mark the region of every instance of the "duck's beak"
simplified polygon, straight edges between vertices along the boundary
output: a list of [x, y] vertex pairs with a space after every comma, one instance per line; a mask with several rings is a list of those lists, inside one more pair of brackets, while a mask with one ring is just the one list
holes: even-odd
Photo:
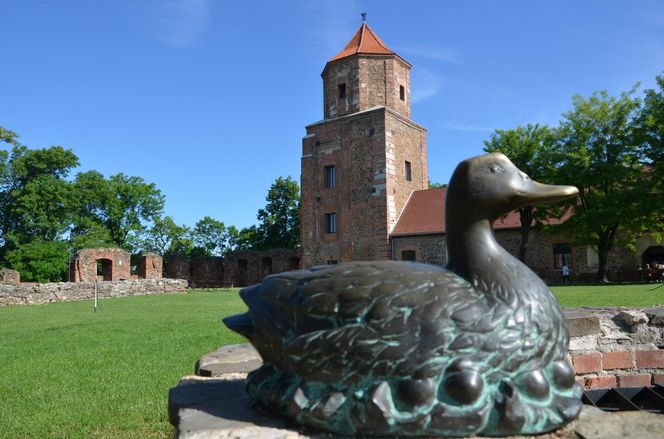
[[573, 186], [555, 185], [550, 185], [539, 183], [531, 179], [527, 179], [523, 183], [522, 187], [517, 192], [519, 199], [521, 205], [536, 204], [552, 201], [560, 200], [576, 196], [579, 192], [577, 188]]

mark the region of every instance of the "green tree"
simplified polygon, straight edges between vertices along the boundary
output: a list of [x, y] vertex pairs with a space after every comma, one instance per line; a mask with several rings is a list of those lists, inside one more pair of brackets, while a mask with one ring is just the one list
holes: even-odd
[[561, 123], [560, 166], [558, 173], [558, 181], [575, 184], [580, 190], [579, 202], [568, 204], [573, 214], [561, 227], [572, 235], [577, 243], [589, 245], [597, 251], [599, 260], [598, 281], [607, 281], [606, 265], [609, 252], [618, 243], [632, 248], [636, 238], [646, 232], [656, 232], [661, 229], [662, 212], [652, 192], [653, 186], [649, 173], [644, 168], [644, 146], [639, 140], [636, 119], [640, 106], [640, 100], [634, 97], [636, 88], [617, 97], [609, 96], [606, 91], [597, 92], [587, 99], [580, 96], [573, 97], [573, 109], [565, 114]]
[[428, 189], [432, 189], [437, 188], [447, 187], [449, 185], [445, 184], [436, 182], [431, 182], [429, 179], [428, 184]]
[[[656, 81], [659, 89], [652, 89], [646, 90], [642, 109], [638, 119], [639, 131], [639, 138], [643, 145], [647, 163], [650, 168], [651, 176], [651, 180], [656, 188], [655, 190], [660, 194], [664, 191], [664, 76], [657, 76]], [[664, 201], [660, 195], [656, 201]]]
[[68, 267], [68, 262], [69, 256], [67, 243], [61, 240], [49, 241], [45, 241], [41, 239], [34, 239], [29, 242], [16, 246], [8, 251], [5, 259], [12, 268], [20, 272], [22, 281], [41, 282], [46, 282], [59, 280], [63, 280]]
[[226, 227], [224, 223], [208, 216], [206, 216], [197, 222], [192, 232], [193, 242], [196, 247], [203, 250], [204, 254], [219, 256], [224, 256], [228, 251], [232, 249], [234, 239], [238, 233], [236, 228], [233, 226]]
[[19, 137], [16, 133], [9, 130], [5, 129], [2, 127], [0, 127], [0, 141], [7, 143], [14, 146], [19, 146], [18, 137]]
[[132, 250], [140, 235], [148, 230], [148, 226], [160, 217], [164, 204], [164, 197], [156, 186], [151, 183], [146, 183], [141, 177], [131, 177], [121, 173], [106, 179], [98, 171], [88, 171], [77, 175], [74, 182], [78, 203], [74, 220], [74, 232], [78, 235], [88, 234], [96, 228], [102, 227], [107, 230], [110, 243], [119, 247]]
[[12, 146], [11, 150], [0, 150], [0, 262], [18, 270], [24, 280], [33, 281], [61, 280], [63, 272], [67, 269], [68, 252], [67, 245], [63, 238], [69, 227], [71, 206], [73, 195], [70, 182], [65, 179], [74, 167], [78, 165], [78, 159], [71, 150], [67, 150], [59, 146], [32, 150], [18, 143], [16, 133], [0, 128], [0, 140]]
[[257, 249], [286, 248], [294, 249], [300, 245], [300, 223], [299, 202], [300, 192], [298, 183], [290, 177], [284, 178], [280, 177], [271, 185], [266, 198], [267, 203], [265, 208], [259, 209], [257, 217], [260, 222], [256, 230], [258, 238]]
[[[514, 129], [506, 130], [497, 129], [491, 136], [490, 140], [484, 142], [486, 152], [500, 152], [507, 156], [517, 167], [535, 180], [545, 183], [550, 183], [556, 163], [554, 152], [556, 139], [555, 131], [546, 126], [529, 124], [524, 127], [520, 126]], [[536, 212], [532, 204], [518, 209], [520, 220], [520, 229], [521, 237], [519, 251], [519, 260], [525, 261], [528, 249], [529, 236], [538, 212], [538, 218], [550, 215], [550, 211], [540, 205]]]
[[71, 150], [66, 150], [60, 146], [31, 150], [23, 145], [13, 146], [11, 152], [3, 151], [0, 167], [0, 243], [4, 252], [8, 251], [8, 235], [12, 234], [12, 244], [17, 245], [38, 238], [49, 241], [54, 240], [67, 230], [69, 223], [69, 216], [71, 197], [71, 185], [66, 179], [70, 171], [78, 165], [78, 159]]
[[231, 237], [231, 247], [236, 251], [245, 251], [255, 249], [260, 249], [262, 245], [260, 237], [257, 226], [253, 225], [252, 226], [243, 228], [238, 232], [237, 230], [235, 237]]
[[167, 217], [155, 219], [152, 226], [145, 234], [145, 238], [142, 243], [143, 250], [153, 252], [164, 256], [176, 253], [190, 254], [194, 246], [191, 236], [191, 230], [185, 225], [177, 225], [171, 216], [165, 216]]

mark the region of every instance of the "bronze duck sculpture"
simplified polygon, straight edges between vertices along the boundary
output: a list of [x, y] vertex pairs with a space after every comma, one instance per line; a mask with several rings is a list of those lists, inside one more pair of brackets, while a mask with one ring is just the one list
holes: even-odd
[[544, 185], [531, 180], [503, 155], [496, 153], [468, 159], [457, 165], [448, 188], [446, 226], [449, 263], [445, 268], [417, 263], [385, 261], [355, 262], [272, 275], [239, 293], [249, 307], [248, 313], [224, 318], [225, 325], [248, 338], [263, 358], [264, 365], [247, 376], [247, 392], [264, 407], [304, 425], [348, 435], [448, 436], [530, 434], [553, 430], [576, 418], [581, 408], [581, 390], [565, 357], [568, 346], [568, 334], [559, 305], [547, 286], [526, 266], [497, 244], [491, 226], [496, 219], [524, 205], [576, 196], [576, 187]]

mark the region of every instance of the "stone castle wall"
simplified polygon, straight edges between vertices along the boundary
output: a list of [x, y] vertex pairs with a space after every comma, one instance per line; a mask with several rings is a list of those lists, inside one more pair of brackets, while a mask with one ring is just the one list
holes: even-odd
[[587, 389], [621, 387], [644, 387], [656, 384], [664, 385], [664, 307], [653, 307], [644, 309], [610, 308], [569, 308], [564, 310], [570, 334], [569, 356], [579, 383]]
[[[43, 284], [31, 283], [24, 283], [20, 285], [0, 285], [0, 306], [41, 304], [64, 301], [72, 301], [94, 299], [95, 282], [60, 282]], [[121, 297], [141, 295], [153, 295], [174, 292], [185, 292], [188, 285], [186, 280], [176, 279], [143, 279], [139, 280], [115, 281], [100, 282], [96, 284], [98, 297], [104, 298]]]

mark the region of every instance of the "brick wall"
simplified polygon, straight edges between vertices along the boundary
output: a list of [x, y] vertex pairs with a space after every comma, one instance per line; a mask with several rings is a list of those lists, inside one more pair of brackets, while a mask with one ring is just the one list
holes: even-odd
[[154, 253], [141, 254], [138, 258], [137, 271], [138, 278], [147, 279], [162, 279], [163, 261], [161, 256]]
[[300, 252], [286, 249], [272, 249], [274, 250], [256, 251], [234, 252], [226, 256], [224, 263], [224, 285], [230, 287], [242, 287], [261, 282], [265, 276], [272, 274], [300, 269], [302, 256]]
[[571, 308], [564, 310], [570, 334], [569, 356], [577, 377], [577, 381], [587, 389], [617, 387], [640, 387], [664, 383], [664, 307], [654, 307], [645, 309], [607, 308], [603, 309]]
[[[78, 251], [75, 255], [71, 263], [70, 274], [71, 278], [67, 280], [75, 282], [94, 282], [98, 280], [109, 281], [126, 280], [131, 278], [130, 272], [131, 268], [130, 255], [127, 251], [117, 248], [98, 248], [96, 249], [83, 249]], [[97, 261], [101, 261], [103, 271], [103, 275], [98, 275]]]
[[[324, 118], [329, 119], [355, 113], [377, 106], [385, 106], [408, 118], [411, 114], [410, 95], [410, 65], [398, 57], [387, 55], [354, 55], [328, 63], [322, 73], [323, 83]], [[345, 98], [339, 98], [339, 84], [345, 84], [346, 92]], [[400, 86], [404, 87], [405, 95], [404, 100], [400, 100]]]

